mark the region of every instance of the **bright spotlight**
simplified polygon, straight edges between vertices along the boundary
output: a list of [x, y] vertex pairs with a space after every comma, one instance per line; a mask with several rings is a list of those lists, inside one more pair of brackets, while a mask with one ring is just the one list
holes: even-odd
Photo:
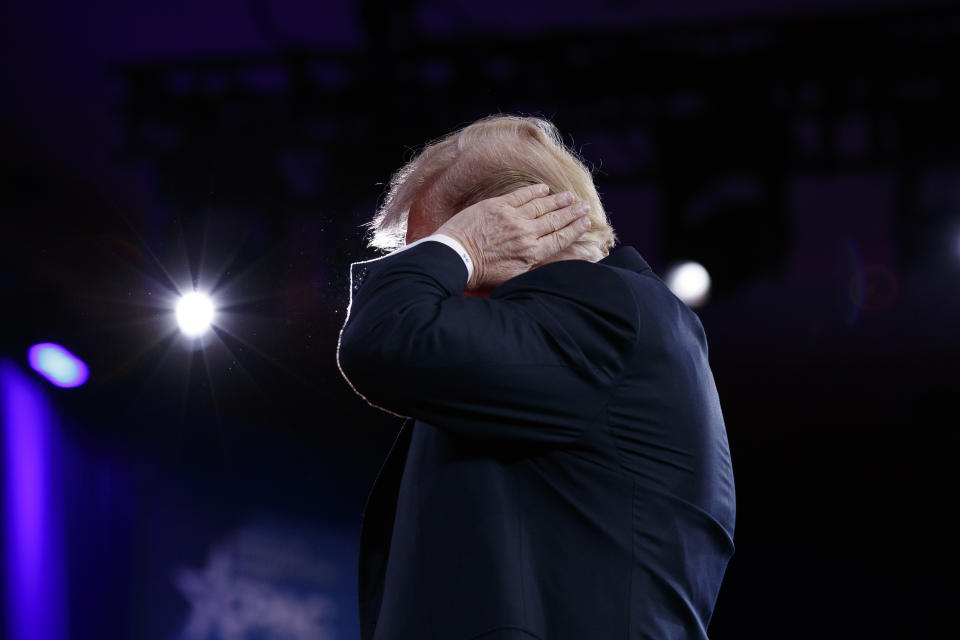
[[60, 387], [68, 388], [80, 386], [89, 378], [89, 370], [85, 363], [63, 347], [54, 343], [40, 343], [31, 347], [28, 352], [28, 361], [31, 367], [46, 378], [53, 384]]
[[213, 305], [209, 297], [199, 292], [192, 292], [181, 297], [176, 306], [176, 316], [178, 324], [183, 334], [190, 337], [199, 337], [208, 330], [213, 319], [214, 313]]
[[690, 307], [702, 306], [706, 301], [709, 295], [711, 280], [707, 270], [697, 262], [684, 262], [670, 269], [666, 275], [666, 283], [674, 294]]

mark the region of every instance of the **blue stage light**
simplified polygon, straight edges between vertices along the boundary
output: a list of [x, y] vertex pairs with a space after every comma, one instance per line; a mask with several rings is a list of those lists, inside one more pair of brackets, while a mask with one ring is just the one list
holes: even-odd
[[30, 347], [28, 354], [28, 361], [31, 367], [50, 381], [54, 385], [66, 388], [76, 387], [85, 383], [89, 376], [89, 371], [86, 364], [62, 346], [52, 343], [41, 343]]
[[214, 309], [213, 304], [209, 297], [201, 293], [195, 291], [182, 296], [176, 306], [176, 317], [181, 330], [188, 337], [199, 337], [209, 329], [214, 317]]
[[5, 589], [4, 600], [6, 619], [4, 636], [13, 640], [26, 639], [63, 640], [67, 638], [67, 589], [63, 518], [66, 512], [58, 499], [63, 489], [61, 465], [57, 453], [62, 442], [55, 409], [40, 388], [11, 363], [0, 359], [0, 430], [3, 436], [0, 451], [0, 473], [3, 477], [3, 544]]

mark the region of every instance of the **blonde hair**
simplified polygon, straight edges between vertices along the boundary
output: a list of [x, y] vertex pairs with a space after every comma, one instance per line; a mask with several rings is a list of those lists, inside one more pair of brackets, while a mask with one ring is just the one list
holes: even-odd
[[576, 153], [565, 145], [555, 126], [544, 118], [492, 114], [428, 144], [411, 160], [393, 174], [387, 195], [372, 221], [364, 224], [370, 226], [368, 246], [390, 252], [406, 245], [406, 230], [410, 209], [415, 205], [442, 214], [440, 219], [447, 219], [468, 206], [487, 198], [503, 195], [526, 185], [546, 183], [554, 194], [568, 189], [577, 199], [589, 202], [591, 226], [570, 248], [576, 255], [595, 261], [598, 252], [605, 256], [618, 240], [596, 191], [590, 171]]

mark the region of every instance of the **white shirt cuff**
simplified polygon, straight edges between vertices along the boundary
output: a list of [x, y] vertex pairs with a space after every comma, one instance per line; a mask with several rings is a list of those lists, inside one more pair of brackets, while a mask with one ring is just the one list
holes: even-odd
[[473, 270], [473, 264], [469, 255], [462, 245], [455, 239], [445, 234], [436, 233], [406, 245], [397, 251], [401, 251], [412, 247], [418, 244], [429, 240], [441, 242], [455, 251], [462, 259], [467, 269], [467, 277], [468, 283], [472, 276]]

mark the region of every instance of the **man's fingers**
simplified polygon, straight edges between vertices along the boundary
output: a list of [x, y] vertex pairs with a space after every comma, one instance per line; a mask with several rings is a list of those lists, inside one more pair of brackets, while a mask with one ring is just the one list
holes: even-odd
[[531, 221], [537, 237], [541, 238], [554, 232], [564, 227], [589, 211], [589, 205], [584, 202], [579, 202], [572, 205], [554, 210]]
[[590, 220], [581, 212], [572, 215], [566, 211], [574, 207], [569, 208], [550, 216], [544, 216], [544, 218], [553, 218], [560, 227], [555, 232], [549, 232], [538, 238], [536, 248], [536, 260], [539, 262], [570, 246], [590, 228], [591, 224]]
[[522, 207], [529, 202], [535, 199], [549, 194], [549, 187], [545, 184], [536, 184], [522, 187], [502, 197], [512, 206], [518, 208]]
[[567, 191], [558, 194], [537, 198], [529, 202], [519, 209], [521, 214], [524, 218], [531, 219], [537, 218], [571, 204], [574, 200], [573, 194]]

